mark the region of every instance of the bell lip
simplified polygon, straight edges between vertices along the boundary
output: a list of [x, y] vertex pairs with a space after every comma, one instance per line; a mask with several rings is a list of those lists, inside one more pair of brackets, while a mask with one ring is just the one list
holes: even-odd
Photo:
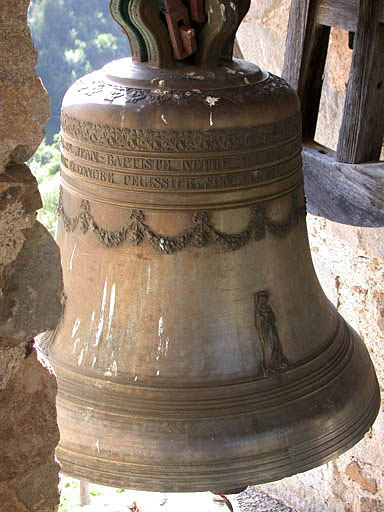
[[[221, 461], [217, 457], [219, 448], [211, 445], [212, 456], [197, 462], [173, 458], [170, 463], [147, 461], [147, 463], [110, 460], [103, 457], [98, 445], [96, 453], [82, 451], [69, 445], [58, 447], [57, 456], [62, 465], [62, 471], [75, 477], [106, 485], [158, 492], [197, 492], [240, 487], [246, 485], [255, 485], [274, 481], [306, 471], [323, 464], [345, 452], [362, 439], [373, 423], [380, 409], [380, 391], [375, 373], [364, 344], [353, 330], [348, 328], [350, 341], [354, 347], [352, 358], [347, 358], [339, 372], [338, 382], [331, 378], [326, 385], [319, 383], [319, 394], [311, 392], [297, 409], [297, 414], [286, 416], [289, 405], [281, 410], [287, 437], [276, 437], [276, 447], [268, 442], [263, 452], [257, 448], [263, 437], [263, 433], [270, 432], [273, 437], [274, 420], [269, 427], [271, 415], [267, 410], [265, 417], [260, 411], [254, 411], [252, 416], [258, 423], [261, 413], [260, 428], [252, 425], [252, 438], [249, 424], [245, 424], [243, 433], [250, 449], [236, 456], [236, 442]], [[242, 426], [244, 414], [236, 414], [229, 420], [232, 430]], [[332, 388], [336, 394], [332, 398], [335, 409], [329, 409], [327, 397], [332, 397]], [[351, 394], [344, 395], [345, 383], [351, 383]], [[357, 365], [361, 371], [356, 374]]]
[[[337, 444], [329, 442], [329, 449], [320, 456], [311, 458], [305, 450], [299, 457], [295, 454], [291, 454], [292, 460], [288, 459], [286, 463], [289, 467], [277, 464], [274, 468], [254, 470], [250, 467], [246, 468], [232, 468], [230, 464], [219, 472], [216, 464], [214, 469], [208, 470], [204, 467], [204, 474], [199, 472], [199, 468], [196, 464], [194, 472], [185, 473], [182, 466], [175, 469], [174, 475], [168, 473], [166, 467], [159, 471], [159, 479], [154, 475], [150, 477], [138, 477], [128, 473], [122, 476], [118, 469], [115, 473], [110, 472], [108, 477], [106, 471], [90, 470], [88, 465], [78, 465], [64, 456], [66, 451], [59, 446], [56, 452], [56, 456], [62, 467], [61, 472], [72, 477], [107, 486], [143, 491], [158, 492], [212, 492], [213, 488], [233, 489], [268, 483], [308, 471], [324, 464], [336, 458], [347, 451], [360, 441], [369, 430], [376, 418], [381, 406], [379, 389], [377, 384], [375, 393], [367, 408], [359, 418], [355, 429], [351, 432], [347, 430], [346, 435], [337, 439]], [[182, 480], [179, 475], [183, 475]], [[127, 486], [128, 478], [130, 482]]]
[[111, 61], [102, 68], [102, 72], [105, 78], [113, 83], [127, 87], [146, 89], [154, 89], [158, 88], [159, 92], [171, 90], [210, 90], [243, 87], [263, 82], [269, 77], [269, 73], [263, 71], [255, 64], [235, 58], [232, 62], [227, 62], [215, 67], [207, 69], [179, 62], [175, 68], [156, 68], [147, 63], [136, 62], [130, 57]]

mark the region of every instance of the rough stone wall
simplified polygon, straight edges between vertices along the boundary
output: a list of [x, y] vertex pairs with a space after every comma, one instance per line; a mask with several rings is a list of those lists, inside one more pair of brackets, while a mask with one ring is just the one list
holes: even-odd
[[[374, 362], [382, 390], [384, 382], [384, 294], [383, 290], [384, 268], [384, 229], [358, 228], [335, 223], [309, 214], [307, 221], [314, 264], [321, 283], [328, 296], [348, 322], [358, 331], [365, 341]], [[384, 416], [381, 412], [372, 429], [359, 444], [336, 460], [316, 469], [263, 487], [270, 494], [283, 500], [300, 512], [369, 512], [384, 511]], [[240, 32], [240, 46], [246, 58], [275, 73], [281, 74], [290, 0], [252, 0], [252, 7]], [[340, 125], [352, 53], [347, 46], [347, 33], [333, 29], [330, 45], [321, 104], [321, 111], [316, 138], [318, 142], [335, 149]]]
[[48, 329], [54, 329], [61, 313], [62, 279], [58, 248], [48, 232], [36, 220], [36, 210], [42, 207], [36, 181], [25, 162], [31, 157], [44, 137], [43, 127], [49, 115], [49, 98], [34, 70], [37, 59], [27, 24], [27, 11], [30, 0], [0, 0], [0, 441], [0, 512], [54, 512], [58, 505], [58, 465], [55, 461], [54, 451], [59, 439], [55, 407], [56, 381], [51, 371], [38, 360], [33, 344], [33, 337]]

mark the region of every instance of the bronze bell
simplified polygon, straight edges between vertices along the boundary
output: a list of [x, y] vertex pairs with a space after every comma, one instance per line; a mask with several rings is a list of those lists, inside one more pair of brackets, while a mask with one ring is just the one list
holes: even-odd
[[[325, 297], [314, 272], [307, 239], [301, 165], [301, 124], [298, 97], [284, 80], [244, 61], [231, 59], [236, 29], [249, 7], [249, 1], [204, 0], [205, 16], [201, 16], [202, 2], [165, 2], [160, 9], [157, 0], [111, 0], [111, 12], [130, 38], [133, 58], [116, 61], [76, 82], [66, 94], [62, 111], [62, 177], [57, 240], [61, 248], [66, 298], [64, 314], [56, 333], [40, 343], [56, 371], [59, 386], [58, 410], [61, 439], [57, 454], [65, 473], [102, 484], [154, 491], [197, 491], [231, 489], [278, 479], [318, 466], [353, 446], [371, 426], [379, 409], [379, 392], [374, 370], [365, 346]], [[191, 12], [201, 12], [197, 22]]]

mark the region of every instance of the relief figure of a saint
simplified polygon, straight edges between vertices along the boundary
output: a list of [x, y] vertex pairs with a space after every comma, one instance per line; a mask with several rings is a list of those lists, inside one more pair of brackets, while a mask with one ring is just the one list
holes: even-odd
[[255, 325], [259, 335], [262, 351], [261, 373], [266, 375], [288, 369], [288, 361], [283, 352], [280, 342], [276, 326], [276, 318], [269, 301], [269, 294], [265, 289], [256, 293], [254, 297]]

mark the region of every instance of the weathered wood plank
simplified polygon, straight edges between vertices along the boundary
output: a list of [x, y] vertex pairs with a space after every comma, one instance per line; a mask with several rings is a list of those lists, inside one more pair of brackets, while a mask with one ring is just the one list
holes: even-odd
[[384, 115], [384, 25], [380, 24], [378, 20], [382, 0], [360, 0], [358, 23], [355, 39], [355, 48], [353, 53], [350, 76], [348, 84], [342, 123], [337, 151], [337, 160], [341, 162], [358, 163], [378, 160], [380, 156], [384, 131], [383, 119]]
[[354, 32], [356, 30], [358, 13], [357, 6], [357, 0], [320, 0], [317, 18], [317, 22], [325, 25], [339, 28]]
[[[355, 32], [356, 31], [358, 15], [358, 0], [319, 0], [319, 7], [317, 17], [317, 22], [324, 25], [331, 26]], [[380, 21], [384, 24], [384, 0], [381, 0], [382, 5], [381, 6]]]
[[302, 64], [305, 42], [306, 42], [307, 26], [310, 18], [314, 16], [314, 10], [316, 2], [312, 0], [305, 0], [302, 2], [299, 0], [292, 0], [290, 10], [284, 60], [282, 76], [288, 81], [295, 90], [298, 89]]
[[330, 29], [315, 22], [317, 6], [317, 0], [292, 0], [290, 12], [286, 46], [283, 70], [283, 76], [296, 90], [301, 100], [303, 119], [303, 134], [305, 138], [313, 139], [316, 129], [323, 79], [323, 75], [329, 40]]
[[308, 211], [315, 215], [321, 216], [333, 221], [351, 225], [369, 227], [384, 227], [384, 196], [382, 192], [384, 188], [384, 162], [368, 164], [347, 164], [336, 162], [334, 151], [314, 143], [304, 145], [303, 154], [303, 166], [306, 198]]

